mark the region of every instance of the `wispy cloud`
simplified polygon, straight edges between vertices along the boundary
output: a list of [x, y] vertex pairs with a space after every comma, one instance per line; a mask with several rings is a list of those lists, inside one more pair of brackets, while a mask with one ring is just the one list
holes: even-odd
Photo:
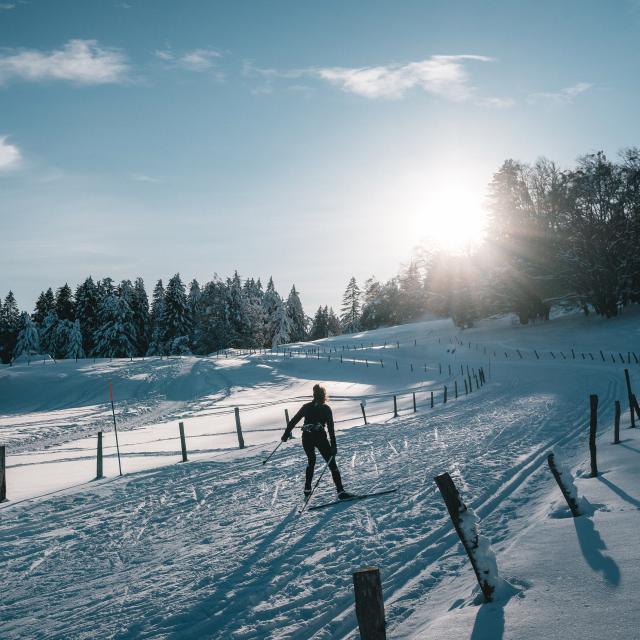
[[0, 172], [8, 171], [17, 167], [21, 161], [21, 154], [17, 146], [14, 145], [7, 142], [7, 136], [0, 136]]
[[579, 82], [577, 84], [567, 87], [555, 92], [539, 92], [529, 94], [529, 102], [541, 102], [541, 101], [558, 104], [568, 104], [574, 102], [575, 98], [591, 89], [593, 84], [585, 82]]
[[353, 68], [339, 67], [321, 68], [316, 71], [320, 78], [346, 91], [368, 98], [401, 98], [411, 89], [418, 88], [430, 93], [455, 101], [465, 100], [469, 98], [473, 90], [470, 84], [468, 74], [464, 64], [468, 61], [490, 62], [492, 58], [476, 55], [438, 55], [422, 61], [399, 64]]
[[160, 179], [144, 174], [135, 173], [130, 176], [132, 180], [139, 182], [147, 183], [152, 184], [158, 184], [162, 181]]
[[0, 10], [9, 10], [17, 8], [15, 3], [9, 3], [3, 2], [1, 3], [0, 4]]
[[118, 83], [126, 81], [129, 69], [124, 53], [118, 49], [101, 47], [95, 40], [82, 40], [76, 39], [68, 41], [61, 49], [46, 52], [33, 49], [0, 49], [0, 86], [14, 80], [20, 80], [36, 82], [40, 81], [61, 80], [83, 85]]
[[214, 49], [208, 48], [199, 48], [178, 55], [173, 53], [170, 49], [156, 50], [154, 55], [173, 67], [180, 68], [190, 71], [197, 72], [205, 72], [210, 70], [215, 67], [218, 59], [222, 57], [222, 53]]
[[[480, 55], [436, 55], [424, 60], [402, 64], [393, 64], [359, 67], [318, 67], [283, 70], [256, 67], [248, 61], [244, 66], [244, 76], [249, 77], [259, 77], [263, 83], [256, 92], [268, 93], [277, 79], [297, 80], [301, 78], [314, 78], [338, 88], [345, 92], [355, 94], [368, 99], [400, 99], [412, 90], [420, 90], [453, 101], [464, 101], [476, 98], [477, 90], [471, 81], [466, 65], [470, 62], [492, 62], [493, 58]], [[514, 105], [513, 100], [500, 98], [475, 99], [477, 104], [490, 107], [505, 108]]]

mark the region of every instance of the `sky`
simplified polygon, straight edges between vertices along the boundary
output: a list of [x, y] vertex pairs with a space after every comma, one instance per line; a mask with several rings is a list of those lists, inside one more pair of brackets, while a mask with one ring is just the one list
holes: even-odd
[[507, 157], [530, 162], [543, 155], [569, 167], [579, 155], [602, 149], [612, 157], [622, 148], [639, 144], [640, 1], [467, 2], [324, 0], [320, 1], [0, 0], [0, 296], [13, 289], [21, 308], [31, 310], [41, 289], [80, 282], [86, 277], [144, 278], [150, 293], [156, 280], [179, 272], [185, 281], [232, 276], [272, 278], [285, 297], [294, 282], [309, 316], [322, 303], [337, 307], [351, 275], [362, 285], [371, 274], [384, 281], [397, 273], [417, 245], [437, 242], [455, 249], [481, 237], [487, 184]]

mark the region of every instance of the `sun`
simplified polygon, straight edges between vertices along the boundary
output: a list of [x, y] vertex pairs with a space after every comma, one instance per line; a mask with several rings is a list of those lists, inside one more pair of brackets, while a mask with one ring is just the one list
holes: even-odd
[[481, 243], [486, 222], [486, 212], [484, 208], [484, 195], [482, 190], [462, 181], [454, 181], [445, 179], [434, 183], [425, 195], [420, 223], [420, 232], [425, 241], [434, 243], [445, 251], [455, 253], [466, 252]]

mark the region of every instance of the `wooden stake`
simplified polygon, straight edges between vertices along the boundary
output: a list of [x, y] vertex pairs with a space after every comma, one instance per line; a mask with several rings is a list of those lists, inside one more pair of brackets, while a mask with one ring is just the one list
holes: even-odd
[[581, 515], [577, 504], [573, 496], [569, 493], [562, 480], [561, 474], [556, 467], [554, 455], [553, 453], [549, 453], [547, 459], [549, 467], [567, 503], [574, 518]]
[[103, 474], [103, 434], [101, 430], [98, 434], [97, 445], [97, 468], [96, 479], [100, 479], [104, 477]]
[[394, 410], [394, 417], [398, 417], [397, 404], [397, 399], [395, 395], [393, 396]]
[[187, 453], [186, 442], [184, 428], [184, 423], [179, 421], [179, 431], [181, 444], [182, 458], [182, 462], [188, 462]]
[[589, 443], [591, 470], [591, 477], [597, 477], [598, 473], [597, 464], [596, 437], [597, 423], [598, 395], [592, 394], [590, 397], [590, 422]]
[[413, 401], [413, 408], [414, 414], [417, 410], [416, 401], [416, 396], [415, 392], [412, 393]]
[[241, 449], [245, 447], [244, 442], [241, 426], [239, 411], [238, 407], [234, 408], [236, 427], [238, 439], [239, 447]]
[[364, 424], [366, 425], [368, 424], [366, 415], [364, 403], [361, 402], [360, 404], [362, 415], [364, 420]]
[[383, 597], [379, 569], [374, 567], [367, 567], [353, 573], [356, 617], [358, 621], [360, 640], [386, 640], [386, 628]]
[[0, 448], [0, 502], [4, 502], [7, 498], [6, 497], [6, 449], [5, 445], [1, 445]]
[[621, 410], [620, 401], [616, 399], [615, 404], [614, 427], [614, 439], [613, 444], [617, 444], [620, 442], [619, 435], [620, 426]]
[[628, 394], [628, 400], [630, 413], [630, 417], [631, 421], [630, 428], [635, 428], [635, 419], [633, 401], [633, 395], [630, 381], [629, 370], [625, 368], [624, 372], [626, 381], [626, 383]]

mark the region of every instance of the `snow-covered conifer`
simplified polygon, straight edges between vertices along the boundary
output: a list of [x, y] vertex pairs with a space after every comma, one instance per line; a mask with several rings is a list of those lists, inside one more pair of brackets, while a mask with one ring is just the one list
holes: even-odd
[[37, 327], [27, 312], [21, 313], [21, 320], [22, 328], [18, 336], [14, 353], [14, 358], [25, 354], [28, 358], [34, 355], [39, 354], [40, 350], [38, 330]]
[[77, 318], [72, 326], [68, 336], [67, 348], [65, 357], [69, 359], [77, 359], [86, 357], [83, 347], [83, 339], [80, 322]]
[[361, 293], [354, 276], [352, 277], [347, 286], [343, 296], [343, 302], [341, 320], [343, 331], [347, 333], [353, 333], [359, 329], [360, 315], [360, 299]]

